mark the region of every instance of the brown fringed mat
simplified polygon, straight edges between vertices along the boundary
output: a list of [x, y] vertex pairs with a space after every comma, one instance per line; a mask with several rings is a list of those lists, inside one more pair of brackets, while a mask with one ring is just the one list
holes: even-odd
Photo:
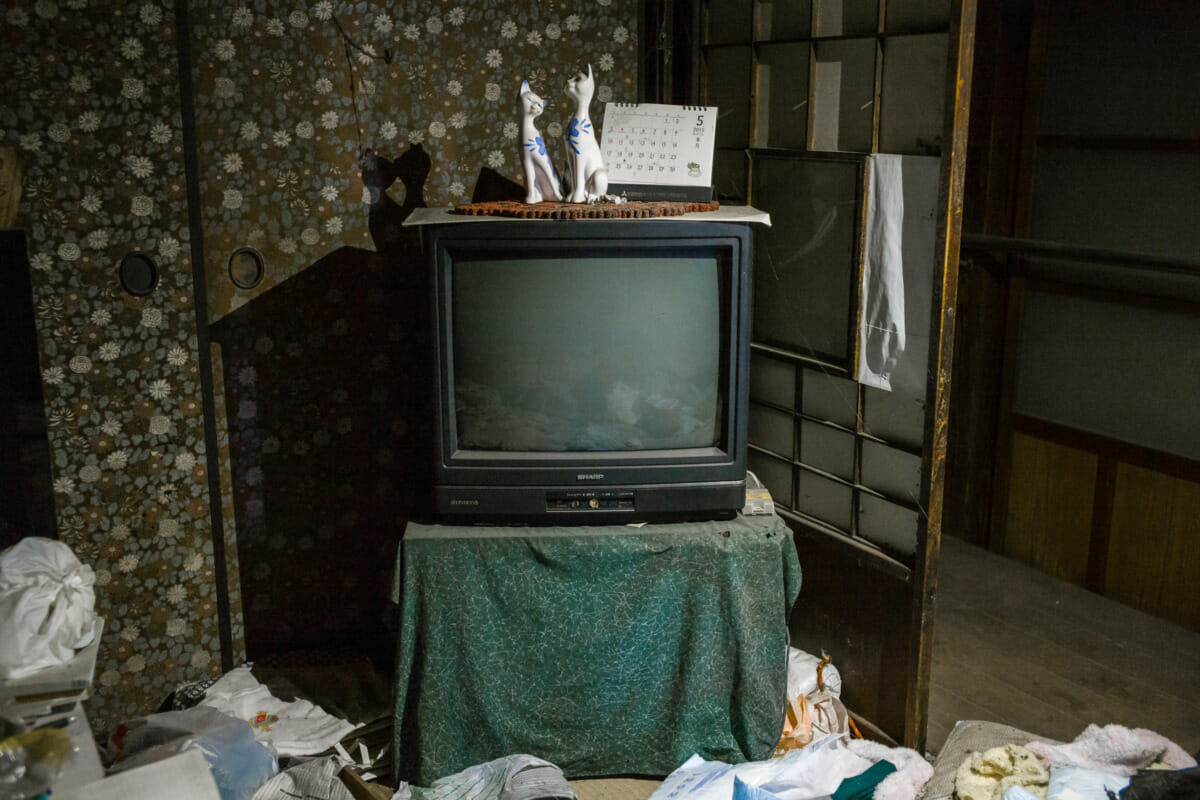
[[494, 216], [531, 219], [609, 219], [646, 218], [676, 216], [692, 212], [716, 211], [719, 207], [719, 202], [648, 201], [629, 201], [623, 204], [605, 203], [588, 204], [580, 203], [545, 202], [530, 204], [517, 201], [490, 201], [455, 206], [450, 213], [475, 216]]

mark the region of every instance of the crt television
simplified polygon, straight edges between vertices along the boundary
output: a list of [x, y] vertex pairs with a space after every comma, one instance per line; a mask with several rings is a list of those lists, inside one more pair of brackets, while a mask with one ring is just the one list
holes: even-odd
[[542, 524], [577, 524], [729, 518], [745, 504], [745, 481], [751, 232], [749, 223], [682, 220], [498, 220], [425, 226], [423, 243], [432, 270], [435, 409], [433, 484], [434, 511], [446, 521]]

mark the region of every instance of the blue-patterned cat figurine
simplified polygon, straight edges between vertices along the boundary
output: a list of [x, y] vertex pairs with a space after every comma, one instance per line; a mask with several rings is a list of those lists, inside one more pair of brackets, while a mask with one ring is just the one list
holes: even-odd
[[529, 85], [527, 81], [522, 83], [519, 99], [521, 113], [521, 132], [522, 154], [526, 186], [525, 202], [531, 204], [549, 200], [562, 201], [562, 196], [560, 178], [548, 153], [542, 136], [533, 122], [543, 112], [545, 105], [544, 101], [530, 89]]
[[581, 72], [567, 82], [566, 95], [574, 101], [575, 109], [564, 136], [567, 148], [567, 159], [565, 171], [565, 191], [569, 193], [568, 202], [581, 203], [597, 200], [607, 194], [607, 172], [590, 118], [589, 107], [594, 91], [594, 79], [590, 63], [586, 75]]

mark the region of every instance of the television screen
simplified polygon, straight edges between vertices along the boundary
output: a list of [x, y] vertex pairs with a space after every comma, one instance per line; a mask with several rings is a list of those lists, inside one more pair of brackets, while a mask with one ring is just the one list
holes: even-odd
[[744, 504], [751, 236], [748, 224], [643, 220], [561, 220], [557, 221], [496, 221], [428, 226], [423, 236], [431, 271], [435, 409], [431, 495], [435, 514], [446, 519], [539, 524], [599, 524], [603, 522], [727, 518]]
[[712, 249], [688, 252], [675, 249], [663, 254], [608, 253], [601, 257], [522, 256], [494, 257], [463, 255], [453, 260], [451, 274], [454, 415], [459, 449], [530, 452], [670, 450], [714, 446], [721, 444], [725, 384], [721, 377], [722, 305], [720, 264]]

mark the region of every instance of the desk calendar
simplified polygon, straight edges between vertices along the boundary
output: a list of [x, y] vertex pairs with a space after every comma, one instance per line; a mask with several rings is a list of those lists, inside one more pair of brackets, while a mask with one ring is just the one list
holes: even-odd
[[717, 111], [717, 107], [608, 103], [605, 108], [602, 136], [602, 154], [608, 173], [608, 193], [636, 200], [681, 200], [702, 202], [712, 200], [713, 174], [713, 157]]

